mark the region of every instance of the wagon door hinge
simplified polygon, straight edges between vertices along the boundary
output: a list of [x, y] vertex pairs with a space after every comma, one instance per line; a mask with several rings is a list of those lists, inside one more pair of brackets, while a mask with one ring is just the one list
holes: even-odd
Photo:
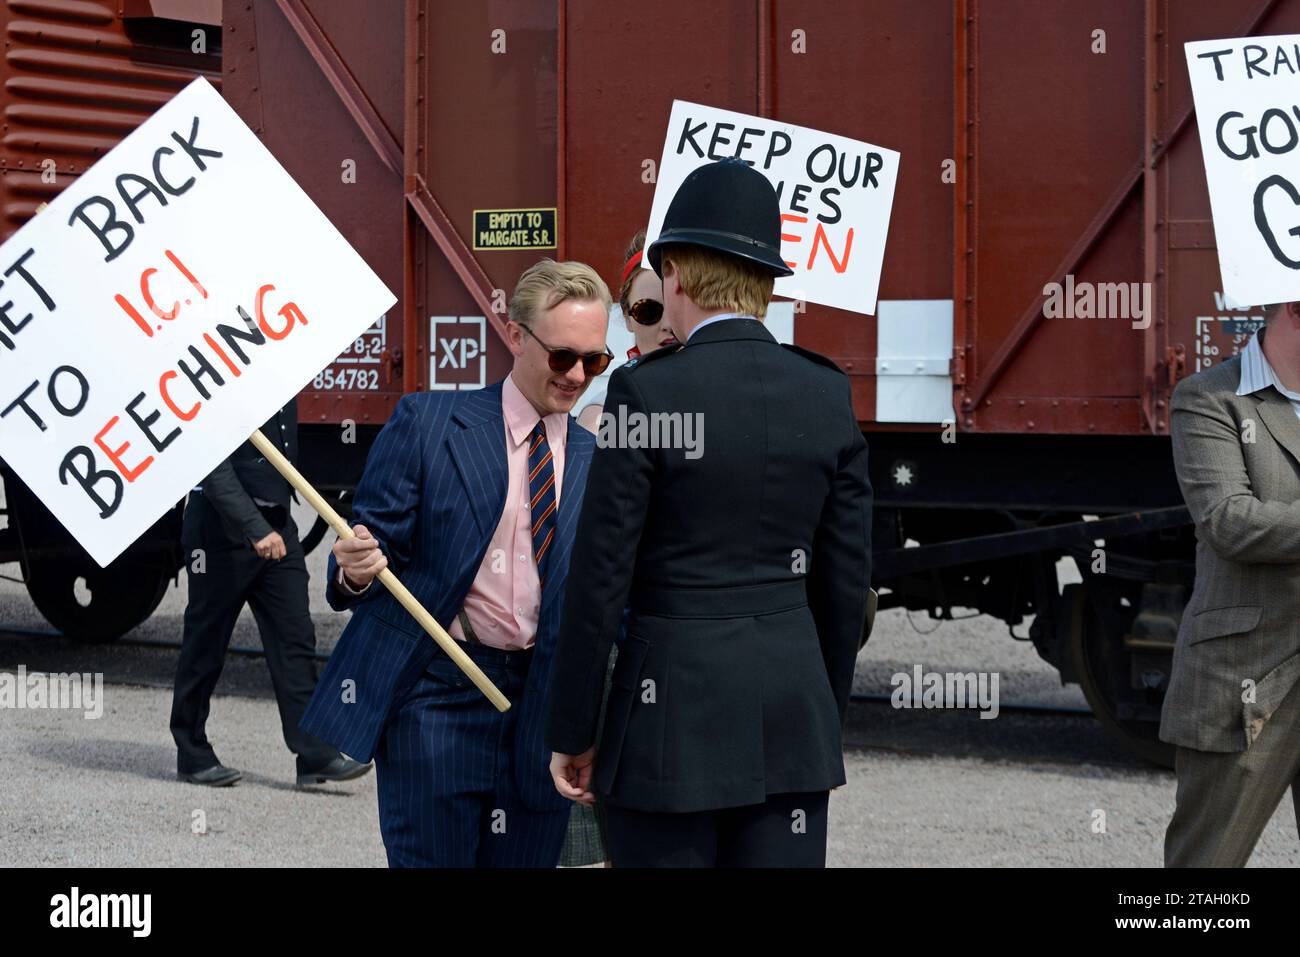
[[1172, 389], [1186, 374], [1186, 353], [1184, 345], [1180, 343], [1173, 346], [1166, 347], [1165, 364], [1166, 388]]
[[400, 381], [403, 367], [403, 352], [401, 346], [384, 350], [381, 357], [381, 362], [387, 382]]

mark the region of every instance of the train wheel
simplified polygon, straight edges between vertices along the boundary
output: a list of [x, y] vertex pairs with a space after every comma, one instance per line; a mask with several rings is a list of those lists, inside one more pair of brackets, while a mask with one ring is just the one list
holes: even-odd
[[159, 605], [180, 564], [180, 536], [183, 505], [174, 506], [107, 568], [101, 568], [14, 474], [4, 474], [4, 487], [10, 522], [15, 524], [23, 553], [22, 565], [29, 594], [38, 611], [66, 637], [87, 642], [112, 642], [145, 620]]
[[127, 560], [114, 562], [107, 568], [101, 568], [92, 560], [78, 562], [74, 560], [52, 561], [38, 560], [30, 563], [28, 591], [37, 609], [56, 628], [66, 636], [81, 641], [100, 643], [115, 640], [148, 618], [160, 603], [171, 581], [171, 573], [165, 568]]
[[[1149, 720], [1158, 713], [1159, 700], [1153, 691], [1136, 691], [1131, 688], [1133, 667], [1130, 652], [1124, 646], [1123, 636], [1137, 611], [1136, 602], [1126, 607], [1118, 599], [1120, 593], [1096, 586], [1070, 584], [1064, 589], [1062, 600], [1067, 648], [1073, 669], [1094, 714], [1106, 730], [1132, 752], [1157, 765], [1172, 768], [1174, 764], [1174, 747], [1158, 739], [1158, 720]], [[1132, 716], [1138, 710], [1147, 713], [1141, 718]]]

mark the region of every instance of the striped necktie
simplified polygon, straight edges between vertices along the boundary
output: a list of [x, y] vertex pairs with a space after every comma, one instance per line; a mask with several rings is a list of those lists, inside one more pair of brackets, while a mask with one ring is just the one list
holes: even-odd
[[555, 532], [557, 504], [552, 452], [547, 441], [544, 422], [540, 420], [530, 436], [528, 459], [530, 500], [532, 520], [531, 533], [540, 582], [545, 582], [548, 556]]

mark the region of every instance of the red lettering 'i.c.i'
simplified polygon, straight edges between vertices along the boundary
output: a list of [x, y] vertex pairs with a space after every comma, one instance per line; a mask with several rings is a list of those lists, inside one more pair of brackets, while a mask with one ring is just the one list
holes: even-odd
[[[180, 301], [174, 301], [169, 309], [161, 309], [154, 299], [151, 287], [152, 276], [158, 272], [158, 268], [150, 267], [142, 272], [140, 278], [141, 297], [151, 313], [159, 319], [166, 321], [174, 320], [180, 311]], [[154, 336], [154, 327], [132, 303], [123, 295], [119, 293], [114, 296], [115, 301], [140, 329], [149, 337]], [[171, 250], [164, 250], [165, 256], [192, 285], [202, 298], [207, 298], [208, 294], [204, 286]]]

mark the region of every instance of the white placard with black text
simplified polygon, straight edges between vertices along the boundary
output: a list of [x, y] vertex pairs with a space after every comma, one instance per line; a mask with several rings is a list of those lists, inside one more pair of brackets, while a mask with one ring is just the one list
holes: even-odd
[[774, 295], [869, 314], [875, 312], [885, 245], [901, 154], [893, 150], [801, 126], [678, 100], [673, 104], [659, 168], [647, 236], [647, 247], [657, 238], [671, 200], [688, 174], [701, 165], [736, 155], [767, 176], [777, 190], [781, 212], [782, 256], [795, 274], [776, 280]]
[[1185, 48], [1209, 190], [1224, 295], [1241, 306], [1300, 300], [1300, 35], [1190, 42]]
[[65, 190], [0, 248], [0, 455], [101, 565], [109, 563], [395, 303], [395, 297], [206, 80], [192, 82]]

